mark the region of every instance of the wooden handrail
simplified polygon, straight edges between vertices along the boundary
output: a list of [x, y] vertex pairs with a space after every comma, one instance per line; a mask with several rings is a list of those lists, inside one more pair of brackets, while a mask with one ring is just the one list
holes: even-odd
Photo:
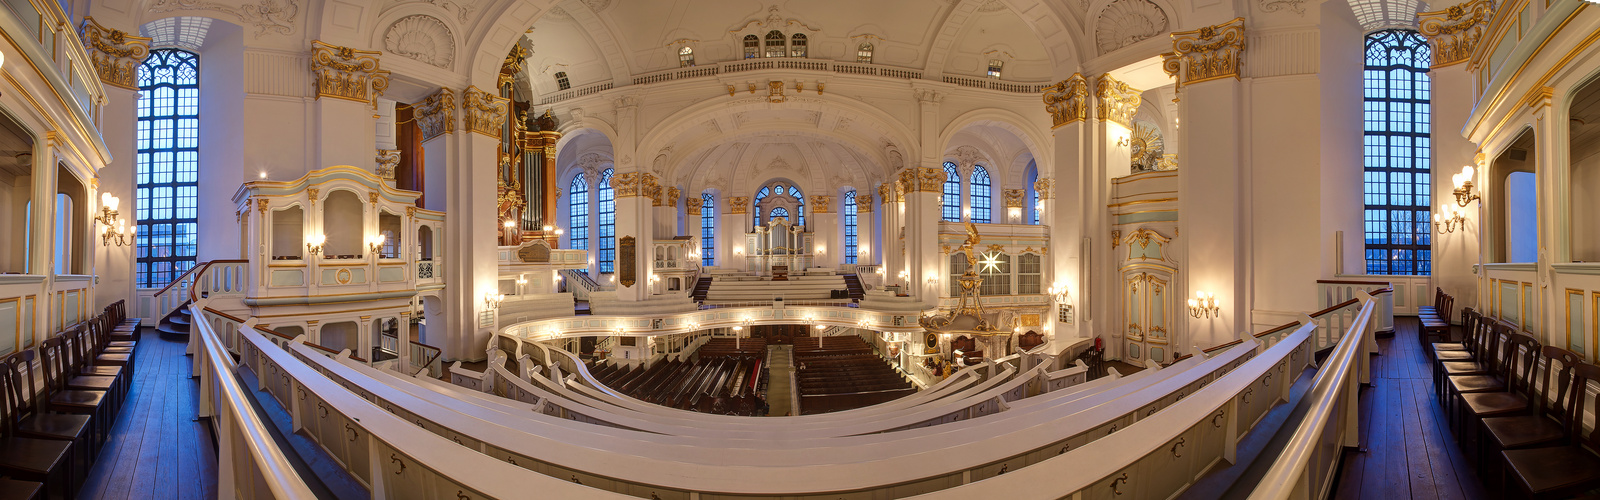
[[1317, 280], [1317, 284], [1341, 284], [1364, 285], [1388, 285], [1391, 283], [1384, 281], [1373, 281], [1351, 280]]
[[1299, 321], [1295, 321], [1258, 333], [1254, 335], [1257, 339], [1283, 330], [1298, 328], [1301, 324]]
[[[336, 356], [340, 352], [324, 346], [307, 341], [308, 342], [304, 342], [305, 345]], [[363, 358], [352, 355], [348, 358], [365, 364], [366, 360]]]
[[166, 292], [174, 286], [183, 281], [183, 279], [191, 274], [202, 272], [214, 263], [248, 263], [248, 260], [238, 259], [218, 259], [202, 263], [186, 271], [177, 278], [161, 289], [153, 295], [158, 297]]
[[1214, 346], [1210, 348], [1203, 349], [1203, 352], [1209, 353], [1213, 352], [1237, 345], [1242, 343], [1243, 341], [1239, 339], [1235, 339], [1235, 340], [1225, 343]]
[[214, 309], [209, 307], [205, 307], [204, 311], [217, 315], [229, 320], [237, 322], [241, 324], [245, 322], [246, 320], [241, 319], [223, 312]]

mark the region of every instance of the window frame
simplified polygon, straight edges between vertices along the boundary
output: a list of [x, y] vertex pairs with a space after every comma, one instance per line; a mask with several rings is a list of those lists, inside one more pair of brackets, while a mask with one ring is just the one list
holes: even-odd
[[771, 58], [774, 57], [785, 57], [788, 52], [787, 42], [788, 38], [780, 30], [772, 30], [767, 33], [763, 39], [763, 57]]
[[[137, 288], [155, 288], [167, 285], [197, 264], [200, 111], [199, 106], [200, 69], [198, 53], [176, 48], [152, 49], [150, 56], [136, 69], [141, 95], [136, 109], [135, 150], [135, 222], [137, 233], [135, 280]], [[157, 121], [171, 124], [166, 128], [152, 128]], [[167, 114], [153, 114], [160, 107], [166, 107]], [[159, 68], [170, 68], [171, 73], [162, 76]], [[183, 127], [183, 120], [192, 120], [192, 127]], [[184, 108], [192, 109], [193, 113], [181, 113]], [[187, 128], [189, 133], [180, 135]]]
[[844, 225], [844, 255], [846, 264], [858, 264], [858, 222], [857, 193], [854, 189], [846, 193], [841, 211]]
[[716, 223], [714, 195], [710, 192], [702, 193], [701, 236], [701, 243], [700, 247], [702, 267], [711, 267], [715, 265], [715, 227]]
[[607, 168], [602, 172], [597, 193], [598, 210], [597, 215], [599, 229], [598, 233], [599, 241], [597, 263], [599, 274], [609, 274], [615, 271], [616, 246], [615, 225], [615, 192], [611, 185], [614, 174], [614, 168]]
[[568, 215], [569, 226], [566, 231], [568, 236], [568, 248], [582, 250], [589, 250], [589, 241], [590, 189], [582, 173], [575, 175], [569, 184]]
[[1364, 40], [1363, 89], [1363, 242], [1366, 274], [1378, 275], [1431, 275], [1431, 199], [1431, 48], [1421, 35], [1412, 30], [1392, 29], [1369, 33]]
[[972, 215], [968, 219], [976, 223], [993, 223], [992, 204], [993, 199], [992, 185], [992, 179], [986, 168], [981, 165], [974, 165], [968, 190]]
[[962, 222], [962, 184], [958, 166], [954, 162], [946, 161], [943, 165], [946, 175], [946, 179], [942, 187], [941, 220], [949, 222]]

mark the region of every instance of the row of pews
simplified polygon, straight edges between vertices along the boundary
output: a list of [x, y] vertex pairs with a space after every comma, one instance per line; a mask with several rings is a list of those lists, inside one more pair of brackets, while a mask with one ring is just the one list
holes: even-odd
[[668, 407], [705, 413], [756, 416], [765, 409], [756, 393], [765, 370], [765, 342], [744, 339], [736, 348], [732, 339], [713, 339], [700, 349], [698, 359], [692, 362], [675, 360], [656, 363], [648, 368], [628, 366], [624, 367], [609, 363], [595, 364], [588, 367], [593, 376], [608, 387], [636, 399]]
[[860, 408], [886, 402], [916, 393], [916, 389], [903, 376], [876, 355], [864, 339], [856, 336], [823, 337], [800, 337], [795, 339], [794, 355], [800, 402], [801, 415], [827, 413]]

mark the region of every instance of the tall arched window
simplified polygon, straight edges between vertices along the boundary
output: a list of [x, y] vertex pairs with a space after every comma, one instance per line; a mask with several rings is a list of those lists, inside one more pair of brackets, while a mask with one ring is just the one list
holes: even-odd
[[702, 235], [701, 244], [702, 266], [709, 267], [714, 266], [715, 230], [715, 210], [714, 197], [712, 193], [708, 192], [702, 195], [701, 231]]
[[858, 251], [858, 216], [856, 200], [856, 191], [852, 190], [845, 194], [842, 213], [844, 220], [844, 226], [845, 264], [856, 264]]
[[961, 182], [957, 166], [952, 162], [944, 162], [944, 169], [947, 177], [943, 187], [942, 219], [946, 221], [961, 222]]
[[[770, 188], [763, 186], [754, 197], [753, 206], [760, 207], [764, 198], [770, 194]], [[754, 215], [754, 224], [758, 226], [761, 225], [763, 220], [761, 210], [758, 208], [751, 211]]]
[[615, 226], [615, 200], [611, 182], [614, 173], [614, 169], [608, 168], [602, 172], [598, 187], [599, 221], [599, 253], [598, 264], [600, 273], [613, 273], [616, 249]]
[[858, 46], [857, 63], [872, 63], [874, 47], [872, 43], [863, 43]]
[[138, 240], [136, 280], [138, 287], [145, 288], [165, 286], [196, 263], [198, 184], [198, 54], [176, 49], [156, 49], [137, 69], [142, 98], [138, 100], [136, 150], [136, 184]]
[[679, 50], [680, 67], [695, 66], [693, 49], [686, 46]]
[[752, 34], [750, 35], [746, 35], [743, 39], [743, 54], [745, 59], [750, 59], [759, 57], [760, 41], [756, 35]]
[[573, 249], [588, 250], [589, 218], [589, 192], [587, 184], [584, 180], [582, 173], [573, 177], [569, 187], [569, 227], [567, 231], [569, 238], [569, 247]]
[[1040, 211], [1038, 193], [1035, 185], [1038, 179], [1037, 162], [1031, 161], [1027, 170], [1027, 175], [1025, 188], [1026, 194], [1025, 202], [1026, 204], [1025, 210], [1029, 213], [1029, 224], [1036, 225], [1040, 224]]
[[793, 57], [807, 57], [807, 37], [803, 34], [797, 33], [792, 36], [790, 47], [790, 55]]
[[1367, 35], [1364, 75], [1364, 189], [1365, 254], [1368, 274], [1387, 275], [1431, 274], [1430, 201], [1431, 113], [1429, 68], [1431, 64], [1431, 52], [1426, 40], [1413, 30], [1384, 30]]
[[970, 204], [972, 211], [971, 220], [976, 223], [987, 223], [992, 222], [991, 204], [992, 200], [991, 191], [991, 179], [985, 168], [981, 165], [976, 165], [972, 174], [969, 188], [971, 199]]
[[556, 72], [554, 76], [556, 80], [559, 90], [567, 90], [571, 88], [569, 78], [565, 72]]
[[785, 37], [783, 33], [774, 29], [765, 36], [765, 50], [764, 57], [782, 57], [786, 54], [785, 45]]

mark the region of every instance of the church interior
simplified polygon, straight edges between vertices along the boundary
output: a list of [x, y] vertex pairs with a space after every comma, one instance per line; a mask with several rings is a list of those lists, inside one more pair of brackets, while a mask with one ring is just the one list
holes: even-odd
[[1586, 0], [6, 0], [0, 21], [0, 235], [0, 385], [0, 499], [110, 498], [1021, 499], [1595, 498], [1600, 492], [1600, 2]]

